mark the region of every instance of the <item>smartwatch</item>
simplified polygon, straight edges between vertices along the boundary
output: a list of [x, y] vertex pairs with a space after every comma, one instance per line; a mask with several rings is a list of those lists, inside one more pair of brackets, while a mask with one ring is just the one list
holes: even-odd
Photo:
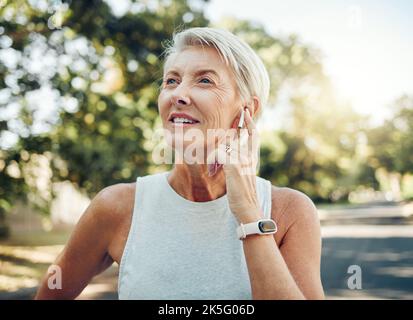
[[264, 235], [269, 234], [273, 234], [277, 232], [277, 225], [274, 220], [270, 219], [260, 219], [260, 220], [250, 223], [246, 224], [242, 224], [242, 222], [237, 228], [237, 233], [238, 237], [240, 240], [245, 239], [247, 235], [254, 234]]

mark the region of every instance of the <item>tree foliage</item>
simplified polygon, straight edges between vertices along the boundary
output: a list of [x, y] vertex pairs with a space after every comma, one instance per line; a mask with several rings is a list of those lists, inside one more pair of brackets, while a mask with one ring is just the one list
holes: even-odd
[[[116, 15], [104, 0], [62, 2], [17, 0], [4, 2], [0, 10], [0, 133], [2, 149], [0, 153], [0, 209], [8, 211], [15, 199], [25, 197], [46, 213], [53, 194], [52, 182], [69, 180], [92, 195], [104, 187], [115, 183], [132, 180], [151, 171], [153, 164], [150, 156], [153, 146], [150, 141], [155, 129], [160, 126], [157, 108], [157, 98], [162, 72], [162, 55], [166, 41], [170, 39], [174, 31], [188, 27], [210, 25], [202, 10], [208, 1], [188, 1], [180, 0], [141, 2], [133, 2], [125, 14]], [[336, 100], [333, 87], [323, 69], [321, 54], [317, 49], [302, 42], [298, 36], [277, 37], [268, 33], [263, 26], [256, 22], [226, 18], [218, 24], [243, 38], [256, 50], [268, 69], [272, 85], [269, 108], [284, 108], [288, 111], [285, 119], [274, 118], [281, 129], [262, 132], [262, 141], [260, 174], [279, 186], [289, 186], [304, 191], [315, 200], [332, 201], [343, 199], [358, 185], [379, 188], [374, 171], [379, 168], [404, 173], [412, 172], [413, 124], [412, 99], [406, 96], [395, 103], [395, 118], [376, 129], [366, 128], [367, 119], [354, 112], [351, 107]], [[36, 174], [48, 177], [42, 185], [35, 179]]]

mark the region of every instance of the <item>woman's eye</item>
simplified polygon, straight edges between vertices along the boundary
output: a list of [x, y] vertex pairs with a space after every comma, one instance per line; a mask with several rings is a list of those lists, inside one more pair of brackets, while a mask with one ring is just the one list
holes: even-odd
[[165, 82], [168, 86], [168, 84], [172, 84], [175, 83], [170, 81], [176, 81], [176, 80], [172, 78], [168, 78], [170, 79], [165, 80]]
[[200, 82], [210, 84], [208, 83], [212, 83], [211, 80], [210, 80], [207, 78], [202, 78], [200, 81]]

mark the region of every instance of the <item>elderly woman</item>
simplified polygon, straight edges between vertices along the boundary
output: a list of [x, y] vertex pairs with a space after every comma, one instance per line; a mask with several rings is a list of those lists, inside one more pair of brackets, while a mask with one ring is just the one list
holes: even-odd
[[[176, 142], [190, 130], [196, 130], [206, 137], [209, 130], [236, 131], [231, 144], [222, 149], [222, 138], [215, 137], [200, 144], [206, 151], [199, 159], [208, 161], [189, 162], [184, 155], [171, 171], [139, 177], [135, 183], [118, 184], [105, 188], [94, 198], [77, 225], [67, 245], [54, 264], [54, 273], [46, 275], [36, 295], [37, 299], [56, 298], [76, 298], [93, 277], [107, 268], [115, 261], [120, 265], [118, 292], [120, 299], [323, 299], [324, 295], [320, 277], [321, 236], [317, 211], [313, 203], [305, 194], [289, 188], [272, 186], [270, 182], [256, 175], [257, 134], [254, 121], [267, 101], [269, 90], [269, 78], [263, 63], [248, 45], [230, 32], [211, 28], [191, 28], [176, 34], [166, 53], [163, 81], [158, 100], [159, 111], [164, 130], [171, 133], [170, 143], [174, 149], [183, 151], [190, 146], [184, 140], [180, 149]], [[242, 161], [226, 161], [222, 155], [237, 155]], [[52, 277], [57, 281], [59, 275], [61, 282], [59, 286], [53, 285]], [[238, 144], [243, 136], [245, 142]], [[216, 147], [209, 152], [211, 144]]]

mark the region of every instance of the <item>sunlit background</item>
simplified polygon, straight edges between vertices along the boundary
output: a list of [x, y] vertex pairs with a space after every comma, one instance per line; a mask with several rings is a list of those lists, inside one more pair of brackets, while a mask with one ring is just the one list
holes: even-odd
[[[32, 297], [42, 275], [62, 248], [75, 224], [94, 195], [105, 186], [121, 182], [132, 182], [139, 176], [170, 169], [169, 165], [156, 165], [150, 155], [156, 145], [153, 133], [161, 126], [156, 103], [160, 80], [164, 45], [174, 31], [193, 26], [213, 26], [230, 30], [248, 42], [264, 61], [271, 79], [270, 101], [258, 123], [261, 136], [260, 175], [276, 185], [297, 189], [311, 197], [318, 207], [323, 236], [322, 279], [328, 298], [404, 299], [413, 297], [413, 80], [412, 2], [405, 0], [306, 1], [152, 0], [142, 1], [120, 0], [71, 1], [43, 0], [0, 1], [0, 299]], [[80, 299], [116, 298], [117, 266], [113, 266], [88, 285]], [[348, 267], [358, 264], [363, 272], [363, 289], [351, 290], [348, 285]]]
[[284, 2], [259, 0], [254, 2], [243, 0], [237, 2], [235, 11], [233, 1], [212, 1], [205, 12], [213, 22], [229, 15], [262, 23], [270, 33], [287, 36], [295, 33], [306, 43], [313, 45], [321, 50], [326, 74], [332, 79], [337, 95], [342, 99], [347, 99], [358, 112], [371, 116], [378, 122], [389, 117], [390, 113], [387, 107], [393, 100], [413, 89], [413, 83], [411, 73], [413, 69], [413, 43], [411, 39], [413, 3], [407, 0], [392, 2], [383, 0], [375, 1], [329, 1], [317, 0], [308, 2], [299, 0]]

